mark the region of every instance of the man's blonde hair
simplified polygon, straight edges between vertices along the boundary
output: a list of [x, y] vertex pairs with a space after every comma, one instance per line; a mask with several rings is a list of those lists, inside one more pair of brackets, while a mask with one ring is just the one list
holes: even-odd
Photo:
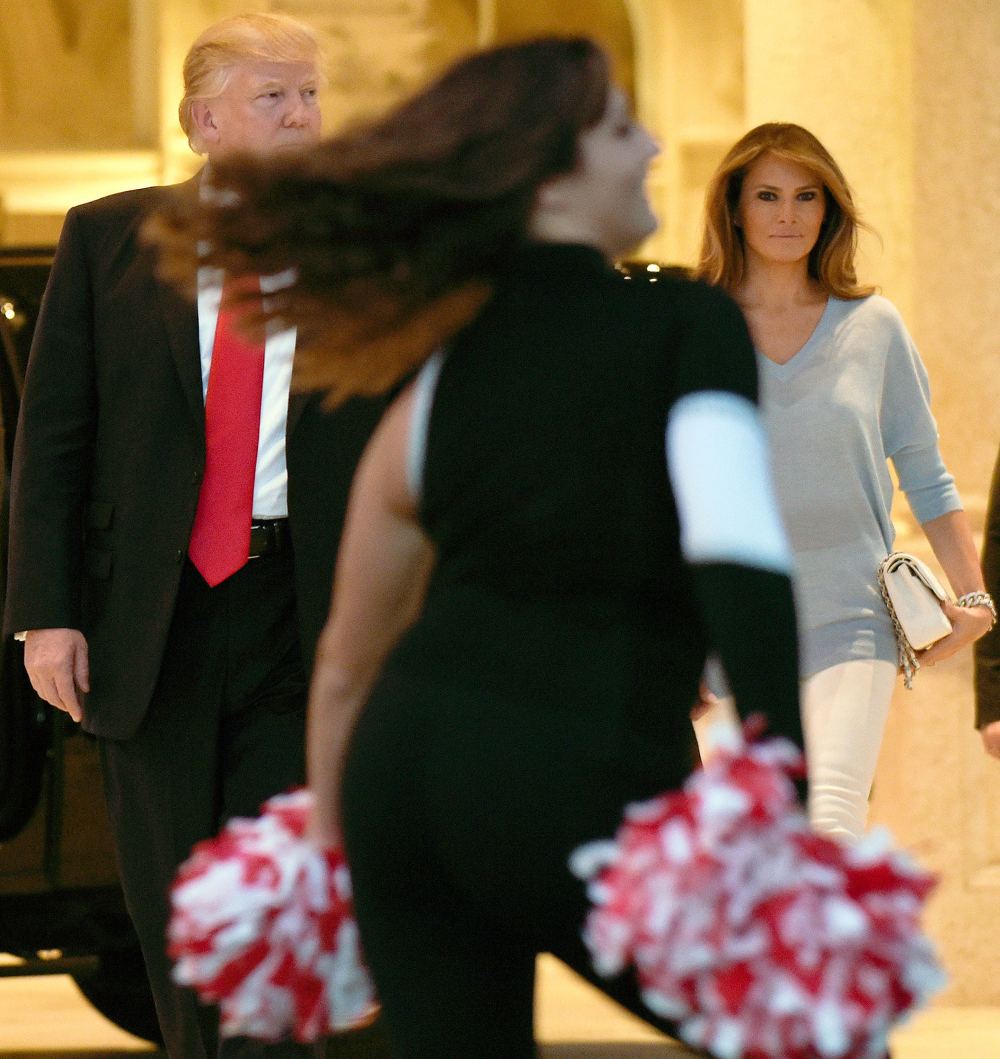
[[192, 113], [193, 104], [199, 101], [217, 98], [225, 91], [236, 65], [248, 61], [313, 63], [322, 78], [322, 52], [317, 35], [311, 27], [286, 15], [265, 13], [247, 13], [220, 20], [205, 30], [192, 45], [186, 56], [183, 69], [184, 93], [178, 111], [180, 124], [193, 150], [200, 153], [204, 150]]

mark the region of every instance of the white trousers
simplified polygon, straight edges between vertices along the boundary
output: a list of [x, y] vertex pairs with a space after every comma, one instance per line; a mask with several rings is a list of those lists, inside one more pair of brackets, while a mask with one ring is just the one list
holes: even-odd
[[[868, 800], [898, 668], [892, 663], [880, 660], [863, 660], [840, 663], [813, 675], [802, 683], [801, 705], [810, 792], [809, 813], [812, 828], [833, 838], [855, 840], [863, 835], [867, 821]], [[738, 726], [740, 722], [732, 698], [722, 698], [693, 723], [702, 759], [706, 760], [714, 747], [716, 725]]]

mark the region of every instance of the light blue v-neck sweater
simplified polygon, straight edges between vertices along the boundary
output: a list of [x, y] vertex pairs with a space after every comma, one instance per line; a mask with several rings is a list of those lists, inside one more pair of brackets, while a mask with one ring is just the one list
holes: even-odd
[[917, 520], [922, 523], [963, 506], [940, 456], [936, 425], [930, 410], [927, 373], [897, 310], [886, 298], [875, 295], [859, 300], [830, 299], [810, 339], [792, 359], [782, 366], [758, 354], [762, 409], [771, 444], [776, 490], [795, 557], [803, 678], [843, 661], [874, 658], [895, 661], [897, 657], [891, 624], [876, 583], [876, 566], [893, 547], [894, 532], [890, 516], [894, 488], [886, 462], [891, 458], [900, 485]]

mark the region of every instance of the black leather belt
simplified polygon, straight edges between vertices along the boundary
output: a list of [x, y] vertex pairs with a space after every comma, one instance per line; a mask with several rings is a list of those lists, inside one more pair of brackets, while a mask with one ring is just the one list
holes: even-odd
[[289, 550], [291, 546], [291, 537], [287, 518], [266, 520], [254, 520], [251, 524], [249, 551], [249, 559], [254, 559]]

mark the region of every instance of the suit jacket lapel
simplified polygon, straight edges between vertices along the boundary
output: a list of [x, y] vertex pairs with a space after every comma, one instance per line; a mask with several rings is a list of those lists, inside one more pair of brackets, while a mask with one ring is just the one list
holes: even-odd
[[292, 389], [289, 395], [286, 429], [286, 438], [290, 437], [299, 421], [304, 410], [312, 395], [306, 392], [296, 391]]
[[[204, 438], [205, 417], [197, 302], [183, 295], [157, 278], [155, 272], [155, 252], [150, 250], [152, 277], [171, 355], [174, 361], [182, 388], [200, 438]], [[164, 190], [169, 194], [188, 194], [200, 183], [202, 174], [200, 170], [192, 179]]]
[[177, 370], [181, 386], [200, 435], [204, 437], [205, 418], [197, 305], [157, 280], [157, 295], [167, 335], [169, 348]]

